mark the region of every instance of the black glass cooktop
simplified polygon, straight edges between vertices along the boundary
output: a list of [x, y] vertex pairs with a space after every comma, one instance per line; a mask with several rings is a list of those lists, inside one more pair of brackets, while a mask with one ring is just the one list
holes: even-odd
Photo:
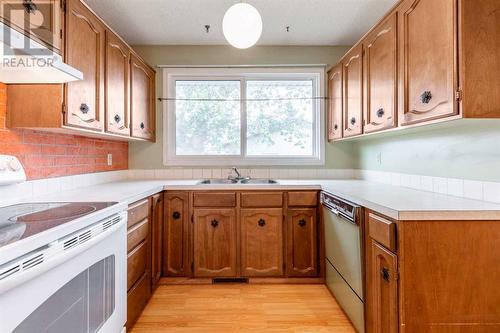
[[13, 205], [0, 208], [0, 247], [13, 242], [53, 228], [57, 226], [74, 220], [116, 204], [116, 202], [82, 202], [80, 203], [29, 203]]

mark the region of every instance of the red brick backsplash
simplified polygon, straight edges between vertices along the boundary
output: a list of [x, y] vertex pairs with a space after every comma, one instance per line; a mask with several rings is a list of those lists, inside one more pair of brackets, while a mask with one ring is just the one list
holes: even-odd
[[[6, 126], [6, 106], [7, 102], [6, 85], [0, 82], [0, 154], [14, 155], [19, 158], [25, 169], [29, 180], [63, 176], [106, 171], [124, 170], [128, 168], [128, 143], [108, 140], [96, 139], [73, 135], [58, 134], [29, 130], [9, 130]], [[112, 166], [107, 166], [107, 154], [112, 154]]]

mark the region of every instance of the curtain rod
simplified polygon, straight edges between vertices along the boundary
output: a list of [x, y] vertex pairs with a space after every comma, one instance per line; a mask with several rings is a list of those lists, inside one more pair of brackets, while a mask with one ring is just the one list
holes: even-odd
[[156, 68], [280, 68], [293, 67], [291, 68], [298, 67], [321, 67], [325, 68], [329, 65], [325, 64], [268, 64], [266, 65], [157, 65]]

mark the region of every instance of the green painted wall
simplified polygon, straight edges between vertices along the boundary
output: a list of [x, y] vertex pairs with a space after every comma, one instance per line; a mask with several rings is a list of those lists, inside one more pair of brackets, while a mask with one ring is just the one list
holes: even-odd
[[[333, 65], [350, 47], [344, 46], [259, 46], [244, 50], [239, 50], [229, 46], [134, 46], [135, 50], [152, 66], [163, 65], [245, 65], [302, 64], [324, 64]], [[129, 168], [152, 169], [165, 168], [162, 161], [163, 143], [163, 119], [162, 114], [163, 108], [160, 102], [157, 102], [157, 142], [153, 144], [149, 143], [131, 143], [129, 150]], [[326, 163], [325, 167], [342, 169], [355, 167], [355, 161], [352, 154], [353, 143], [344, 142], [333, 145], [327, 143], [326, 156]], [[157, 97], [162, 95], [162, 79], [161, 70], [157, 68]]]
[[[354, 143], [353, 149], [356, 162], [356, 168], [363, 169], [415, 174], [440, 177], [460, 178], [484, 181], [500, 181], [500, 122], [496, 120], [465, 120], [456, 122], [450, 122], [444, 127], [435, 128], [423, 127], [414, 133], [410, 130], [400, 131], [398, 135], [387, 137], [374, 137]], [[381, 152], [381, 165], [378, 157]]]

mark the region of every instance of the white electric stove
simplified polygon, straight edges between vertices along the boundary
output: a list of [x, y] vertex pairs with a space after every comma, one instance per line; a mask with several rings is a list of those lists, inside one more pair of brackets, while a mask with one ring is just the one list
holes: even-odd
[[[122, 332], [126, 321], [126, 227], [127, 222], [126, 205], [113, 202], [26, 202], [0, 208], [0, 332], [29, 332], [79, 333], [88, 332], [117, 333]], [[0, 184], [10, 184], [25, 179], [23, 169], [10, 156], [0, 155]], [[9, 159], [7, 164], [1, 160]]]

